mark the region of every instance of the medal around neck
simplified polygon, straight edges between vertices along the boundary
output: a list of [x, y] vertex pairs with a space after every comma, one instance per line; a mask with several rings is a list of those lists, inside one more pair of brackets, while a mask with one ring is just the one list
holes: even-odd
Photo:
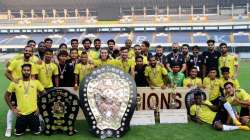
[[103, 139], [104, 138], [114, 137], [118, 138], [122, 136], [129, 130], [130, 126], [130, 121], [136, 106], [136, 86], [134, 81], [130, 75], [117, 68], [107, 65], [102, 67], [95, 69], [91, 74], [87, 75], [85, 79], [81, 82], [80, 89], [80, 103], [87, 121], [90, 127], [90, 131], [95, 135]]

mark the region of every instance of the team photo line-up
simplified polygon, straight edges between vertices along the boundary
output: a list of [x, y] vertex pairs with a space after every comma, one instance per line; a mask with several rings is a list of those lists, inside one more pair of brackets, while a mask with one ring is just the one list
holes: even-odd
[[159, 87], [163, 89], [179, 87], [207, 89], [209, 97], [203, 102], [199, 89], [194, 95], [194, 104], [189, 107], [191, 120], [199, 123], [204, 122], [212, 125], [212, 127], [218, 130], [227, 131], [240, 129], [250, 131], [248, 126], [250, 106], [250, 95], [243, 89], [241, 89], [237, 78], [239, 74], [239, 65], [237, 55], [228, 53], [228, 47], [226, 43], [222, 43], [216, 48], [214, 40], [207, 40], [207, 51], [201, 52], [199, 46], [190, 46], [184, 43], [181, 47], [177, 42], [172, 44], [172, 50], [167, 55], [162, 46], [156, 46], [154, 53], [149, 51], [150, 45], [149, 41], [144, 41], [140, 44], [132, 46], [132, 40], [129, 39], [125, 41], [125, 46], [118, 48], [113, 39], [107, 41], [107, 47], [101, 47], [102, 43], [100, 39], [94, 39], [92, 48], [92, 40], [86, 38], [81, 42], [84, 47], [80, 49], [78, 39], [72, 39], [70, 49], [65, 43], [61, 44], [57, 50], [52, 49], [53, 40], [47, 37], [37, 45], [34, 40], [29, 40], [24, 48], [23, 53], [18, 54], [7, 62], [5, 76], [11, 81], [5, 93], [5, 100], [9, 108], [7, 115], [7, 126], [5, 136], [10, 137], [14, 131], [13, 121], [16, 117], [15, 130], [15, 136], [23, 135], [29, 129], [33, 134], [37, 135], [42, 132], [43, 120], [39, 112], [37, 101], [38, 97], [55, 87], [72, 87], [78, 91], [80, 83], [93, 69], [106, 65], [111, 65], [128, 73], [134, 78], [137, 87], [149, 87], [152, 89]]

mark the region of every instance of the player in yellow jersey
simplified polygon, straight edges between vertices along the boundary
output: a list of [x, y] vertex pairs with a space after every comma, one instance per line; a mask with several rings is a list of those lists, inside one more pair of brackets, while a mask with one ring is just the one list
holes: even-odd
[[135, 57], [135, 53], [132, 47], [131, 48], [132, 44], [132, 40], [131, 39], [127, 39], [125, 42], [125, 46], [128, 50], [128, 57], [129, 59], [133, 59]]
[[59, 45], [58, 51], [56, 55], [57, 57], [57, 54], [61, 51], [67, 51], [68, 46], [66, 45], [68, 44], [62, 43]]
[[[89, 38], [85, 38], [82, 42], [83, 47], [83, 51], [87, 52], [89, 60], [91, 61], [97, 59], [99, 55], [98, 54], [97, 52], [91, 49], [91, 46], [92, 42]], [[98, 45], [99, 45], [101, 44], [97, 44], [96, 43], [95, 41], [95, 45], [97, 45], [97, 47], [98, 49]], [[80, 57], [81, 54], [81, 51], [78, 52]], [[98, 43], [98, 41], [96, 42]]]
[[[39, 128], [39, 116], [38, 118], [39, 111], [37, 105], [37, 97], [39, 92], [40, 92], [44, 93], [44, 89], [41, 83], [37, 80], [31, 79], [31, 71], [32, 65], [30, 64], [23, 64], [21, 67], [22, 79], [20, 79], [17, 84], [17, 82], [11, 82], [5, 94], [5, 100], [10, 109], [15, 114], [17, 118], [16, 121], [16, 125], [15, 127], [17, 136], [23, 135], [28, 126], [31, 130], [33, 134], [38, 134], [40, 133]], [[12, 93], [16, 94], [17, 105], [13, 105], [10, 98], [11, 98]], [[5, 136], [10, 137], [11, 135], [11, 128], [7, 128], [8, 135], [5, 134]]]
[[[33, 79], [35, 78], [38, 72], [37, 73], [37, 68], [36, 64], [35, 64], [31, 61], [31, 57], [33, 54], [33, 48], [30, 46], [25, 46], [22, 59], [17, 59], [11, 62], [9, 66], [8, 66], [5, 74], [8, 79], [13, 82], [18, 83], [21, 78], [22, 80], [22, 71], [21, 66], [24, 64], [31, 64], [32, 66], [31, 71], [31, 75]], [[13, 113], [10, 109], [7, 114], [7, 127], [5, 135], [6, 137], [10, 137], [11, 135], [12, 123], [12, 119], [13, 121], [14, 115]], [[16, 103], [16, 97], [14, 92], [11, 97], [14, 104]]]
[[226, 82], [224, 85], [225, 91], [225, 95], [226, 99], [231, 105], [235, 106], [239, 106], [241, 107], [240, 114], [240, 119], [243, 124], [248, 124], [249, 119], [250, 105], [250, 94], [248, 93], [243, 89], [236, 89], [234, 88], [234, 84], [231, 82]]
[[[91, 58], [89, 52], [90, 54], [90, 50], [92, 43], [92, 42], [89, 38], [85, 38], [82, 40], [83, 50], [83, 51], [87, 52], [89, 57], [90, 58]], [[81, 52], [78, 53], [80, 54], [79, 57], [81, 54]]]
[[138, 56], [142, 56], [143, 57], [143, 64], [148, 64], [148, 60], [147, 56], [143, 55], [142, 54], [141, 50], [141, 46], [140, 45], [136, 45], [134, 46], [135, 58], [132, 59], [134, 59]]
[[39, 61], [43, 60], [44, 59], [44, 55], [45, 49], [46, 49], [43, 41], [42, 41], [40, 42], [39, 42], [37, 50], [37, 53], [35, 55], [38, 57]]
[[[6, 65], [8, 67], [11, 62], [15, 60], [22, 59], [23, 59], [23, 53], [19, 53], [21, 54], [18, 54], [14, 57], [9, 60], [8, 61]], [[36, 46], [36, 42], [34, 40], [30, 40], [27, 42], [27, 46], [33, 47], [31, 48], [34, 50]], [[39, 59], [35, 54], [34, 56], [32, 52], [32, 55], [30, 59], [33, 63], [36, 63], [40, 60]]]
[[203, 79], [203, 88], [208, 90], [209, 97], [209, 101], [214, 105], [219, 105], [220, 101], [220, 95], [221, 97], [220, 88], [220, 80], [216, 77], [217, 73], [217, 69], [215, 68], [210, 68], [208, 75], [208, 76]]
[[121, 57], [117, 59], [118, 61], [119, 68], [121, 68], [124, 72], [129, 73], [134, 77], [134, 73], [135, 61], [131, 59], [128, 58], [128, 49], [126, 47], [122, 47], [120, 50], [121, 54]]
[[183, 87], [191, 88], [202, 87], [202, 82], [201, 78], [197, 77], [198, 71], [196, 67], [193, 67], [192, 69], [191, 67], [190, 76], [184, 79], [183, 82]]
[[221, 43], [220, 46], [221, 51], [222, 55], [220, 56], [218, 62], [219, 60], [219, 69], [223, 67], [228, 67], [229, 69], [230, 78], [235, 79], [237, 79], [239, 70], [238, 58], [234, 55], [228, 53], [228, 47], [226, 43]]
[[83, 51], [80, 58], [80, 62], [78, 65], [77, 63], [74, 70], [75, 78], [75, 84], [74, 88], [77, 89], [78, 89], [78, 87], [80, 83], [85, 77], [87, 74], [91, 73], [94, 68], [94, 65], [89, 63], [88, 60], [88, 56], [87, 52]]
[[163, 65], [157, 64], [157, 61], [155, 56], [151, 56], [149, 60], [149, 67], [148, 65], [145, 69], [145, 72], [144, 73], [148, 82], [150, 87], [153, 89], [155, 87], [162, 87], [160, 88], [165, 89], [167, 84], [166, 85], [167, 77], [167, 70], [165, 69]]
[[96, 60], [99, 59], [101, 44], [101, 40], [98, 38], [94, 40], [94, 48], [90, 50], [90, 54], [89, 55], [92, 60]]
[[78, 54], [77, 52], [78, 56], [76, 57], [80, 56], [82, 51], [80, 50], [79, 43], [78, 39], [74, 38], [72, 39], [71, 40], [71, 49], [77, 49]]
[[53, 42], [54, 41], [50, 38], [46, 38], [44, 39], [45, 47], [48, 48], [52, 48]]
[[224, 88], [224, 84], [227, 82], [232, 82], [233, 83], [235, 88], [237, 89], [240, 88], [240, 85], [238, 80], [236, 79], [231, 78], [230, 75], [230, 69], [227, 67], [223, 67], [220, 69], [221, 71], [222, 78], [221, 76], [220, 81], [220, 85], [223, 90]]
[[108, 51], [110, 58], [114, 58], [112, 56], [114, 51], [116, 47], [116, 42], [112, 39], [110, 39], [107, 41]]
[[22, 65], [27, 63], [32, 65], [33, 66], [32, 69], [31, 73], [33, 78], [34, 78], [36, 74], [37, 76], [37, 69], [36, 64], [31, 61], [31, 57], [33, 54], [33, 48], [29, 46], [26, 46], [24, 49], [23, 58], [21, 59], [17, 59], [11, 62], [9, 66], [7, 68], [6, 75], [5, 73], [6, 76], [9, 80], [17, 83], [19, 79], [23, 78], [22, 77], [21, 68]]
[[[222, 105], [218, 107], [219, 106], [212, 105], [212, 103], [207, 100], [205, 101], [202, 100], [201, 92], [198, 89], [194, 94], [194, 103], [190, 108], [190, 114], [191, 118], [193, 121], [201, 123], [204, 122], [212, 125], [214, 129], [222, 131], [242, 130], [245, 130], [250, 131], [250, 128], [247, 126], [242, 126], [241, 124], [236, 117], [236, 116], [231, 106], [228, 102], [223, 103]], [[230, 125], [226, 125], [227, 115], [228, 113], [232, 119], [235, 125], [235, 126]]]
[[76, 38], [72, 39], [71, 40], [71, 47], [74, 48], [78, 49], [78, 45], [79, 45], [78, 39], [74, 39]]
[[107, 48], [101, 48], [100, 51], [100, 55], [98, 60], [94, 60], [93, 62], [96, 67], [99, 67], [105, 65], [111, 65], [116, 67], [120, 67], [118, 65], [118, 61], [116, 59], [112, 59], [110, 56]]
[[53, 56], [53, 50], [49, 48], [48, 47], [45, 51], [44, 60], [42, 63], [37, 65], [38, 73], [38, 79], [42, 84], [46, 90], [48, 90], [54, 87], [53, 82], [53, 76], [55, 81], [55, 86], [58, 87], [59, 85], [59, 78], [58, 74], [59, 74], [57, 65], [53, 62], [51, 61]]

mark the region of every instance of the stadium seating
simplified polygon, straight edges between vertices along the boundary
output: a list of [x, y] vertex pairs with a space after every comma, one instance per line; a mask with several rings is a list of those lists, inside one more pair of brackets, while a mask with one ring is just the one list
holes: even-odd
[[249, 34], [247, 33], [236, 33], [238, 34], [234, 34], [234, 41], [238, 43], [249, 43]]
[[160, 43], [158, 44], [168, 43], [169, 39], [168, 41], [168, 34], [159, 33], [161, 34], [156, 34], [155, 37], [154, 43]]
[[150, 42], [154, 41], [153, 40], [153, 34], [149, 32], [140, 32], [132, 34], [134, 35], [133, 43], [137, 44], [142, 42], [142, 41], [146, 40]]
[[210, 39], [213, 39], [217, 42], [221, 42], [230, 43], [231, 42], [230, 39], [230, 34], [232, 33], [228, 32], [224, 31], [225, 32], [208, 32], [208, 35]]
[[[32, 39], [39, 43], [39, 42], [44, 40], [44, 38], [49, 37], [53, 39], [54, 43], [54, 44], [58, 45], [61, 43], [65, 43], [70, 44], [70, 40], [74, 38], [79, 39], [80, 43], [83, 39], [87, 37], [91, 39], [99, 38], [101, 39], [103, 44], [107, 44], [106, 43], [109, 39], [113, 39], [115, 40], [117, 44], [124, 44], [125, 40], [126, 40], [132, 36], [133, 43], [136, 44], [140, 44], [143, 40], [147, 40], [151, 43], [160, 44], [164, 44], [173, 42], [186, 43], [206, 43], [207, 39], [213, 39], [217, 42], [234, 43], [249, 43], [249, 36], [247, 32], [243, 33], [239, 32], [235, 32], [235, 33], [225, 31], [221, 32], [217, 32], [211, 31], [213, 32], [201, 32], [203, 33], [198, 32], [192, 33], [194, 32], [173, 32], [165, 33], [145, 32], [120, 33], [115, 33], [113, 32], [88, 34], [84, 33], [73, 33], [57, 34], [53, 33], [51, 34], [47, 33], [43, 33], [39, 34], [38, 33], [26, 34], [12, 34], [14, 35], [6, 34], [0, 34], [0, 45], [25, 45], [28, 40]], [[233, 38], [231, 38], [231, 33], [233, 36]]]
[[171, 34], [172, 42], [187, 43], [192, 43], [191, 38], [191, 36], [192, 34], [188, 32], [174, 32], [172, 33]]
[[114, 39], [115, 38], [117, 34], [115, 33], [99, 33], [99, 34], [98, 38], [101, 39], [102, 42], [105, 43], [110, 39]]
[[193, 43], [202, 43], [206, 42], [208, 38], [207, 39], [207, 34], [205, 33], [194, 33], [193, 36]]
[[123, 34], [118, 34], [115, 39], [116, 43], [119, 44], [124, 44], [125, 41], [129, 38], [129, 34], [125, 33], [121, 33]]

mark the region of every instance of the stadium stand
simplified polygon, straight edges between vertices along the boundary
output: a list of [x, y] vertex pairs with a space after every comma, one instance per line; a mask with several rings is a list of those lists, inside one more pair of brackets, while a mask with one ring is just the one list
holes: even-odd
[[172, 42], [187, 43], [192, 43], [191, 38], [191, 33], [187, 32], [175, 32], [171, 33]]
[[163, 33], [158, 33], [160, 34], [156, 34], [154, 38], [154, 40], [155, 38], [154, 43], [157, 43], [162, 44], [167, 42], [168, 43], [169, 42], [168, 37], [170, 35]]
[[230, 32], [222, 31], [224, 32], [208, 32], [208, 36], [212, 39], [213, 39], [217, 42], [221, 42], [230, 43], [231, 42], [230, 37]]
[[[153, 42], [153, 34], [148, 32], [137, 32], [133, 34], [134, 36], [133, 43], [138, 44], [139, 44], [143, 41], [146, 40], [150, 42]], [[156, 43], [158, 43], [157, 41]]]
[[234, 38], [234, 42], [241, 43], [249, 43], [249, 33], [238, 32], [240, 33], [235, 33], [233, 34]]
[[[250, 46], [249, 41], [249, 34], [250, 26], [249, 22], [250, 12], [249, 0], [166, 0], [104, 0], [100, 1], [96, 0], [74, 0], [76, 1], [61, 0], [59, 4], [57, 0], [34, 0], [30, 1], [22, 0], [2, 0], [0, 3], [0, 48], [21, 48], [25, 45], [27, 40], [33, 39], [38, 43], [46, 37], [52, 38], [54, 42], [54, 47], [58, 47], [61, 42], [70, 45], [70, 39], [75, 38], [81, 40], [87, 37], [92, 39], [97, 38], [101, 38], [104, 47], [108, 39], [114, 39], [118, 46], [123, 46], [126, 39], [133, 39], [133, 44], [137, 44], [144, 40], [148, 40], [152, 46], [161, 45], [165, 47], [170, 46], [172, 42], [187, 43], [193, 45], [206, 46], [206, 39], [214, 39], [217, 43], [225, 42], [232, 46], [232, 50], [241, 52], [250, 51], [246, 46]], [[109, 8], [111, 4], [113, 8]]]
[[[92, 39], [99, 38], [101, 39], [103, 44], [107, 44], [105, 43], [110, 39], [115, 39], [116, 43], [119, 44], [124, 44], [125, 40], [133, 36], [133, 40], [132, 38], [134, 44], [140, 44], [143, 40], [147, 40], [151, 43], [158, 44], [164, 44], [173, 42], [186, 43], [206, 43], [207, 39], [215, 39], [216, 42], [237, 43], [249, 43], [249, 33], [247, 32], [230, 32], [224, 31], [222, 32], [171, 32], [165, 33], [147, 32], [143, 32], [121, 33], [112, 33], [114, 32], [106, 33], [97, 33], [93, 34], [79, 33], [67, 33], [63, 34], [59, 33], [53, 33], [19, 34], [0, 34], [0, 45], [25, 45], [27, 41], [31, 39], [36, 41], [37, 42], [43, 41], [44, 38], [48, 37], [53, 39], [55, 45], [60, 45], [58, 44], [66, 42], [64, 43], [70, 44], [70, 40], [74, 38], [79, 39], [80, 41], [87, 37]], [[229, 38], [232, 33], [233, 35], [233, 39]], [[171, 38], [171, 40], [168, 39]]]
[[207, 39], [207, 34], [206, 33], [202, 33], [198, 32], [199, 33], [193, 33], [193, 43], [202, 43], [206, 42], [208, 38]]

